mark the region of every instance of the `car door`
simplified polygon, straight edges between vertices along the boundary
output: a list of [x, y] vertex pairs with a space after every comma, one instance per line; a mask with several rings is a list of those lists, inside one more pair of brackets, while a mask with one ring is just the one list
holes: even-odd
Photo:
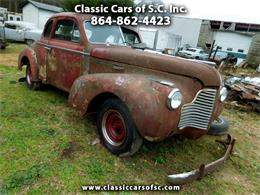
[[56, 22], [52, 37], [49, 41], [49, 51], [47, 57], [47, 82], [65, 91], [69, 91], [74, 81], [80, 76], [81, 70], [81, 66], [83, 62], [84, 45], [81, 42], [80, 35], [80, 31], [77, 22], [72, 19], [64, 18], [66, 19], [60, 19]]
[[48, 54], [50, 51], [49, 40], [51, 35], [52, 29], [53, 31], [54, 20], [50, 19], [46, 24], [44, 30], [40, 39], [37, 43], [35, 47], [37, 57], [38, 61], [39, 69], [39, 79], [43, 82], [45, 83], [47, 80], [47, 60]]
[[24, 31], [22, 27], [16, 24], [6, 23], [5, 24], [5, 29], [6, 39], [10, 40], [19, 41], [24, 41]]

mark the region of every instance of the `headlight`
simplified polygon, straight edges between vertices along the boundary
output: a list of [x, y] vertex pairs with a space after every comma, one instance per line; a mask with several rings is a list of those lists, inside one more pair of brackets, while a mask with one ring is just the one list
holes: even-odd
[[176, 109], [177, 108], [181, 105], [182, 101], [182, 95], [179, 89], [173, 89], [168, 96], [167, 103], [168, 106], [170, 110]]
[[224, 102], [227, 97], [227, 92], [228, 94], [226, 87], [222, 87], [222, 89], [220, 91], [220, 101], [223, 102]]

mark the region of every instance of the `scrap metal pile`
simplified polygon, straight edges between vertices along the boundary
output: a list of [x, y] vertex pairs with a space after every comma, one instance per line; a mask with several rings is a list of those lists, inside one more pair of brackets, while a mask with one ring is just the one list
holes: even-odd
[[247, 106], [250, 106], [257, 111], [260, 112], [260, 77], [241, 77], [231, 76], [233, 77], [229, 77], [225, 80], [225, 84], [228, 89], [230, 89], [230, 94], [229, 92], [228, 100], [233, 101], [232, 103], [237, 105], [239, 104]]

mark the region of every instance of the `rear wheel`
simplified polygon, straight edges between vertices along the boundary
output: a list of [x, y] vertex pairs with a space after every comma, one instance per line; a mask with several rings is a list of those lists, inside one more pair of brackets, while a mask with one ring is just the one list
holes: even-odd
[[32, 76], [31, 69], [29, 65], [27, 65], [26, 70], [26, 83], [29, 89], [34, 90], [38, 90], [40, 88], [41, 84], [40, 82], [36, 82], [32, 81]]
[[0, 40], [0, 49], [5, 49], [6, 47], [4, 43], [3, 44], [2, 40]]
[[26, 39], [25, 41], [28, 46], [31, 46], [34, 42], [34, 40], [30, 39]]
[[116, 155], [124, 156], [128, 156], [133, 154], [138, 151], [142, 144], [142, 139], [137, 130], [130, 113], [128, 109], [123, 102], [118, 99], [109, 99], [104, 102], [101, 106], [98, 113], [98, 130], [102, 141], [105, 147], [112, 153]]

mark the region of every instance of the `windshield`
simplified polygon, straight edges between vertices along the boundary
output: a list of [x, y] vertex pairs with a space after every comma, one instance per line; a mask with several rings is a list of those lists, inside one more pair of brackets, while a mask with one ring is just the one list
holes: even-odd
[[87, 37], [90, 42], [99, 43], [108, 43], [118, 45], [125, 45], [124, 42], [125, 42], [123, 37], [122, 32], [119, 26], [112, 25], [112, 26], [107, 25], [99, 26], [95, 26], [90, 24], [92, 23], [88, 22], [85, 22], [85, 30]]
[[188, 48], [187, 51], [196, 52], [196, 50], [194, 49]]

